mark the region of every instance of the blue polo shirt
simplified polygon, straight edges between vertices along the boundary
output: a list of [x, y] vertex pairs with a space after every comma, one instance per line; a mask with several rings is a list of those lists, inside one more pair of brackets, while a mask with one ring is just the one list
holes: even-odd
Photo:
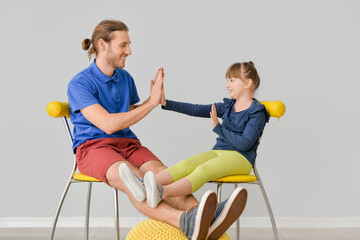
[[80, 110], [94, 104], [99, 104], [110, 113], [115, 113], [128, 112], [131, 105], [135, 104], [140, 101], [134, 81], [130, 74], [125, 69], [116, 68], [112, 77], [105, 75], [97, 66], [94, 60], [89, 67], [83, 70], [72, 78], [68, 86], [68, 90], [67, 92], [71, 116], [71, 121], [74, 125], [73, 136], [74, 137], [73, 146], [74, 154], [76, 151], [76, 147], [88, 140], [103, 138], [130, 138], [137, 139], [136, 135], [128, 128], [116, 132], [110, 135], [101, 130], [95, 126], [84, 117]]

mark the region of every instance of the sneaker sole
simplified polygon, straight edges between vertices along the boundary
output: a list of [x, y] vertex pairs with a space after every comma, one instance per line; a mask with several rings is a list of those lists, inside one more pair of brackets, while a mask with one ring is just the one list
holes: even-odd
[[136, 182], [139, 180], [134, 179], [135, 175], [134, 177], [133, 174], [130, 169], [126, 164], [120, 164], [119, 169], [119, 174], [121, 179], [124, 184], [128, 189], [131, 193], [133, 197], [134, 197], [136, 201], [141, 202], [145, 200], [145, 189]]
[[212, 191], [207, 191], [202, 198], [199, 205], [198, 210], [195, 221], [194, 231], [191, 239], [194, 240], [205, 240], [208, 234], [210, 224], [213, 217], [215, 213], [217, 205], [217, 200], [216, 193]]
[[247, 189], [239, 187], [230, 195], [229, 199], [217, 220], [212, 224], [209, 230], [208, 240], [216, 240], [220, 238], [230, 227], [240, 216], [245, 208], [246, 203], [247, 199]]
[[161, 199], [151, 192], [154, 192], [152, 191], [148, 191], [149, 189], [153, 190], [158, 188], [155, 176], [153, 172], [147, 172], [144, 177], [144, 181], [146, 192], [146, 197], [148, 205], [152, 208], [154, 208], [158, 205], [161, 200]]

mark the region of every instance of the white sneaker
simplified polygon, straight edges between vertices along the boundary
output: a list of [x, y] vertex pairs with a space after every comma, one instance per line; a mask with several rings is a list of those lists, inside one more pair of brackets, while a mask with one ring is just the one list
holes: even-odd
[[145, 188], [143, 183], [131, 169], [124, 163], [121, 163], [119, 167], [119, 175], [122, 181], [129, 190], [135, 199], [139, 202], [141, 202], [145, 200]]
[[158, 205], [161, 200], [162, 196], [162, 186], [159, 184], [157, 184], [156, 178], [154, 173], [150, 171], [148, 171], [144, 176], [144, 181], [146, 192], [146, 196], [148, 205], [152, 208], [154, 208]]

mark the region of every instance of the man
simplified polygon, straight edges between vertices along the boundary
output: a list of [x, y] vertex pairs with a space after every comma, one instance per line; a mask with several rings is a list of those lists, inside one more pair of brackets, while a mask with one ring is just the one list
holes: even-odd
[[[136, 105], [139, 99], [134, 81], [129, 73], [124, 70], [126, 59], [131, 54], [130, 39], [127, 26], [122, 22], [114, 20], [104, 20], [96, 26], [91, 39], [85, 39], [82, 44], [83, 49], [88, 50], [89, 60], [94, 53], [96, 57], [89, 67], [76, 75], [70, 82], [68, 88], [68, 95], [71, 114], [71, 120], [74, 126], [74, 140], [73, 149], [76, 154], [77, 166], [81, 173], [97, 178], [110, 186], [125, 192], [138, 210], [145, 215], [180, 228], [191, 239], [205, 239], [210, 234], [217, 236], [226, 231], [224, 225], [231, 225], [228, 216], [235, 204], [239, 194], [234, 194], [234, 199], [217, 210], [216, 196], [215, 192], [209, 191], [204, 195], [199, 205], [193, 195], [165, 199], [156, 208], [152, 208], [144, 201], [145, 195], [140, 178], [148, 171], [156, 173], [166, 168], [158, 158], [149, 150], [141, 144], [137, 137], [129, 128], [142, 119], [155, 108], [159, 105], [163, 91], [163, 81], [164, 73], [162, 67], [158, 71], [154, 80], [151, 80], [151, 86], [150, 97], [140, 105]], [[127, 164], [125, 170], [130, 178], [137, 179], [139, 191], [135, 192], [126, 187], [119, 177], [119, 166], [123, 163]], [[208, 233], [211, 220], [217, 224], [215, 229], [213, 224], [213, 233]], [[222, 220], [212, 219], [214, 215], [218, 215], [223, 214]]]

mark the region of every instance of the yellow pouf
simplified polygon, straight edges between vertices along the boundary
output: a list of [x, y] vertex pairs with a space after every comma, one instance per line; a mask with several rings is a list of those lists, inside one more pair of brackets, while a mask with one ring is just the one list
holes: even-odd
[[[179, 229], [173, 226], [163, 222], [152, 219], [148, 219], [138, 224], [133, 228], [131, 230], [127, 235], [126, 240], [173, 240], [171, 239], [178, 240], [188, 240], [185, 234]], [[226, 233], [218, 240], [231, 240]]]

